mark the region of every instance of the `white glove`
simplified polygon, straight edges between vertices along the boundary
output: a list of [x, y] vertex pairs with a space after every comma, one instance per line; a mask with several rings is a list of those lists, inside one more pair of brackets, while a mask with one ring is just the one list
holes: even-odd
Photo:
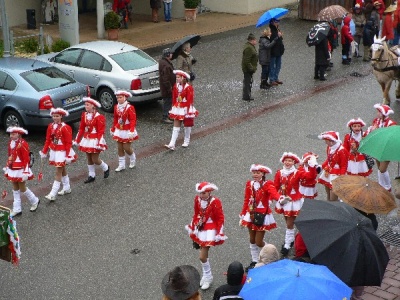
[[39, 154], [42, 159], [45, 159], [47, 156], [47, 154], [45, 154], [41, 151], [39, 151]]
[[4, 167], [3, 170], [4, 173], [7, 173], [8, 169], [7, 167]]
[[22, 178], [23, 183], [24, 182], [28, 180], [28, 175], [27, 174], [23, 174], [21, 180]]
[[185, 225], [185, 229], [189, 234], [190, 232], [190, 230], [189, 225]]
[[68, 158], [68, 156], [65, 161], [65, 162], [67, 165], [71, 164], [72, 160], [72, 158]]
[[128, 135], [129, 140], [130, 139], [134, 138], [135, 134], [134, 132], [129, 132]]
[[110, 135], [113, 136], [114, 136], [114, 132], [110, 129]]
[[218, 242], [222, 240], [222, 236], [220, 235], [216, 235], [215, 238], [215, 242]]
[[291, 201], [291, 198], [287, 196], [286, 195], [283, 199], [279, 200], [280, 205], [283, 206], [290, 201]]
[[313, 154], [308, 161], [308, 165], [311, 167], [315, 167], [317, 165], [317, 161], [315, 156]]
[[79, 146], [79, 143], [75, 140], [73, 140], [72, 145], [75, 146]]

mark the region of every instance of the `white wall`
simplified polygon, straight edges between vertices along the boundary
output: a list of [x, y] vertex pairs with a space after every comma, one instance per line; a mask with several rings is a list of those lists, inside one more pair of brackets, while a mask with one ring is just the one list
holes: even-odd
[[27, 24], [27, 16], [26, 9], [36, 9], [36, 25], [38, 29], [41, 21], [42, 21], [41, 10], [41, 0], [5, 0], [6, 11], [9, 25], [10, 27], [19, 25], [23, 24]]

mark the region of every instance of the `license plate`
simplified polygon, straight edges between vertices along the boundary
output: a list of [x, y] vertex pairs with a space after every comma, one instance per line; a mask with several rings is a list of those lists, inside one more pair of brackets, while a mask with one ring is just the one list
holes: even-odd
[[150, 78], [149, 81], [151, 86], [159, 86], [159, 79], [158, 77], [156, 78]]
[[70, 97], [66, 99], [64, 99], [62, 100], [63, 106], [71, 104], [77, 102], [81, 100], [81, 96], [79, 95], [71, 97]]

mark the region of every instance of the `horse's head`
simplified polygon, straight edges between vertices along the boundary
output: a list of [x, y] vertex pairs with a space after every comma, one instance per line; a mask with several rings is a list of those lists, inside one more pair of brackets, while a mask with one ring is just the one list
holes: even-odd
[[379, 38], [376, 36], [374, 36], [374, 42], [371, 46], [371, 61], [376, 62], [382, 61], [383, 56], [388, 50], [387, 45], [385, 41], [386, 37], [380, 38]]

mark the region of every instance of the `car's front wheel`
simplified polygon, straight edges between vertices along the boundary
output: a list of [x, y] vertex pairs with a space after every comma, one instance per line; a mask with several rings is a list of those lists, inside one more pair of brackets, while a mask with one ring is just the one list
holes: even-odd
[[13, 110], [8, 110], [4, 116], [3, 123], [4, 128], [6, 129], [11, 126], [15, 126], [22, 127], [24, 126], [22, 119], [18, 112], [17, 112]]
[[98, 97], [98, 99], [102, 107], [102, 109], [103, 111], [112, 113], [114, 108], [114, 106], [117, 102], [115, 94], [110, 88], [104, 88], [100, 90]]

